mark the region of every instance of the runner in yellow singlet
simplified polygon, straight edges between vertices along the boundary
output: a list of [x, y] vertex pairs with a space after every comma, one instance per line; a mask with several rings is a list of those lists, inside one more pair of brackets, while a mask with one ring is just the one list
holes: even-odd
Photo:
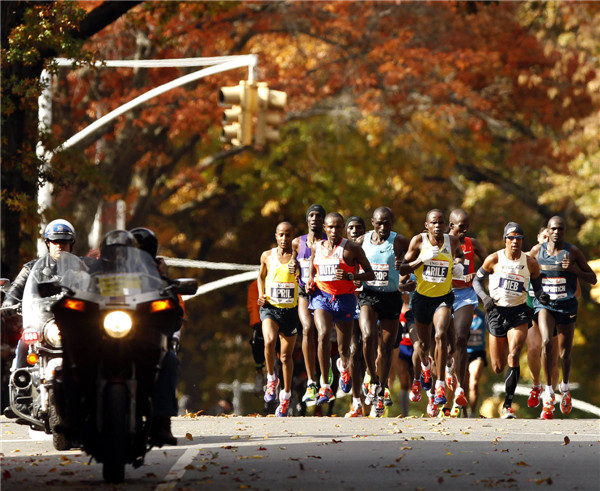
[[464, 257], [459, 238], [444, 233], [446, 225], [442, 210], [434, 209], [427, 213], [425, 224], [426, 232], [414, 236], [411, 240], [408, 251], [400, 268], [400, 275], [406, 275], [414, 272], [417, 279], [417, 288], [412, 300], [412, 309], [414, 313], [419, 342], [417, 346], [422, 370], [420, 383], [427, 392], [432, 388], [432, 374], [429, 355], [429, 349], [431, 342], [431, 330], [433, 325], [435, 330], [434, 373], [436, 380], [435, 395], [429, 394], [428, 414], [433, 417], [439, 412], [439, 406], [446, 403], [444, 383], [444, 375], [446, 364], [448, 339], [447, 334], [451, 319], [454, 296], [452, 289], [452, 279], [464, 276], [462, 262]]

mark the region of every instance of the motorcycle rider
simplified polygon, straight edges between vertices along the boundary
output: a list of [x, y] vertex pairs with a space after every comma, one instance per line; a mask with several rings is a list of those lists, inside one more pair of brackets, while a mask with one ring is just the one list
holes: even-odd
[[[160, 447], [164, 444], [177, 445], [177, 440], [172, 434], [170, 417], [178, 415], [178, 407], [176, 395], [176, 389], [178, 381], [179, 361], [177, 354], [179, 350], [181, 328], [172, 335], [168, 342], [169, 349], [165, 356], [156, 383], [155, 396], [153, 401], [155, 414], [153, 418], [150, 440], [152, 444]], [[163, 258], [157, 257], [158, 243], [156, 236], [149, 228], [138, 227], [130, 230], [131, 234], [135, 237], [138, 248], [148, 252], [156, 262], [158, 272], [165, 281], [169, 282], [166, 265]]]
[[[46, 227], [44, 231], [43, 236], [48, 252], [43, 258], [46, 262], [46, 266], [41, 272], [50, 279], [56, 269], [56, 263], [62, 251], [71, 252], [76, 238], [75, 229], [71, 223], [64, 219], [57, 219], [50, 222]], [[39, 259], [35, 259], [25, 264], [11, 285], [2, 304], [2, 307], [16, 306], [21, 303], [26, 283], [33, 267]], [[19, 340], [16, 348], [16, 352], [11, 369], [11, 372], [27, 366], [26, 360], [28, 348], [27, 344]], [[16, 417], [9, 406], [4, 410], [4, 415], [10, 418]], [[17, 315], [15, 310], [2, 311], [2, 316], [12, 316]]]

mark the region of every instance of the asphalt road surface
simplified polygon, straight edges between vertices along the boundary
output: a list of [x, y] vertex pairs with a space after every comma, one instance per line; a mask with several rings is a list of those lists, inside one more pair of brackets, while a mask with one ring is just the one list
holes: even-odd
[[202, 416], [194, 418], [177, 418], [173, 420], [174, 433], [179, 439], [179, 445], [154, 449], [146, 456], [145, 464], [138, 469], [126, 466], [126, 483], [110, 487], [103, 482], [101, 465], [93, 462], [80, 450], [60, 452], [54, 450], [50, 436], [16, 424], [4, 417], [0, 417], [2, 491], [102, 489], [133, 490], [319, 490], [387, 490], [403, 488], [412, 490], [471, 489], [493, 488], [508, 489], [600, 490], [600, 419], [518, 420], [433, 418], [406, 418], [354, 419], [334, 418], [216, 417]]

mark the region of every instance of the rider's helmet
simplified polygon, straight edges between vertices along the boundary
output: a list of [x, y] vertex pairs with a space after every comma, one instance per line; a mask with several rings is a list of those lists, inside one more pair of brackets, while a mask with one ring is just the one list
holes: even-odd
[[75, 230], [72, 224], [66, 220], [62, 219], [57, 219], [50, 222], [46, 227], [43, 236], [46, 243], [49, 241], [57, 241], [62, 240], [69, 241], [72, 245], [75, 241], [76, 235]]
[[150, 229], [142, 227], [138, 227], [131, 230], [130, 231], [135, 238], [137, 242], [137, 247], [142, 250], [150, 254], [152, 258], [156, 258], [157, 253], [158, 249], [158, 241], [156, 235]]
[[101, 256], [107, 248], [111, 246], [117, 246], [136, 247], [136, 242], [135, 238], [131, 233], [126, 230], [117, 229], [111, 231], [106, 234], [104, 238], [100, 247]]

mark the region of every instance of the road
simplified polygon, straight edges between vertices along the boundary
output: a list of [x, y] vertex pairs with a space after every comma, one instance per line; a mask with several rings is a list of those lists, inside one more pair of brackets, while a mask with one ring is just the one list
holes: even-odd
[[[600, 419], [518, 420], [433, 418], [383, 418], [379, 419], [239, 417], [217, 417], [201, 416], [194, 418], [175, 418], [173, 422], [174, 433], [179, 439], [179, 445], [152, 450], [147, 456], [145, 465], [138, 469], [126, 467], [126, 482], [112, 488], [120, 490], [278, 490], [359, 490], [404, 488], [418, 490], [497, 488], [525, 489], [598, 490], [600, 479]], [[45, 490], [75, 490], [106, 489], [100, 466], [80, 451], [56, 452], [48, 436], [34, 432], [1, 416], [2, 490], [25, 491], [43, 486]]]

